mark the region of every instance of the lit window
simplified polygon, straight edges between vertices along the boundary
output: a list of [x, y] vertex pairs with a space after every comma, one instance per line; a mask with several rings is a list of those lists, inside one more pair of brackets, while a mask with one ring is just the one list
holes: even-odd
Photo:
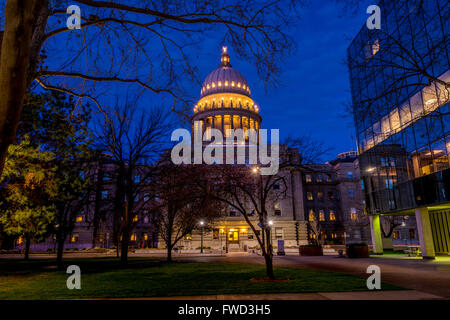
[[334, 212], [335, 211], [331, 210], [329, 212], [329, 220], [332, 221], [336, 221], [336, 217]]
[[213, 82], [212, 84], [212, 88], [215, 88], [215, 83]]
[[313, 199], [313, 193], [311, 192], [307, 192], [307, 200], [312, 201]]
[[233, 80], [231, 83], [232, 88], [233, 87], [235, 86], [235, 82]]
[[74, 243], [78, 242], [79, 236], [79, 234], [77, 233], [73, 233], [71, 238], [71, 242]]
[[400, 239], [400, 232], [397, 230], [396, 229], [393, 233], [393, 238], [396, 239]]
[[319, 221], [325, 221], [325, 215], [323, 210], [319, 210]]
[[138, 222], [138, 215], [135, 215], [133, 218], [133, 222]]
[[131, 241], [136, 241], [137, 240], [137, 236], [136, 233], [133, 233], [130, 238]]
[[104, 200], [108, 198], [108, 191], [102, 191], [101, 196], [102, 200]]
[[220, 80], [218, 83], [219, 88], [220, 87], [221, 87], [222, 84]]
[[352, 221], [356, 221], [358, 218], [357, 211], [356, 213], [356, 208], [351, 208], [350, 213], [350, 217]]
[[143, 237], [145, 242], [146, 241], [148, 240], [148, 234], [146, 233], [145, 232]]
[[76, 219], [77, 224], [78, 223], [83, 221], [83, 217], [81, 216], [77, 216]]
[[241, 86], [241, 85], [239, 81], [237, 86], [238, 86], [239, 89]]
[[318, 182], [322, 182], [322, 176], [320, 173], [318, 176], [317, 174], [316, 181]]
[[225, 81], [225, 86], [228, 86], [228, 81]]
[[191, 234], [187, 234], [184, 238], [184, 240], [192, 240], [192, 238]]
[[315, 214], [313, 210], [314, 209], [310, 209], [309, 214], [309, 221], [315, 221]]
[[317, 194], [317, 198], [320, 200], [323, 200], [323, 192], [318, 192]]
[[275, 203], [274, 206], [274, 215], [277, 216], [281, 216], [281, 211], [279, 203]]
[[305, 180], [307, 183], [311, 183], [312, 182], [312, 178], [311, 175], [307, 175], [305, 176]]

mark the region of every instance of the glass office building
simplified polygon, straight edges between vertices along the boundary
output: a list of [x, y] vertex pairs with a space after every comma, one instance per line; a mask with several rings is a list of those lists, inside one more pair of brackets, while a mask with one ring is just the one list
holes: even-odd
[[362, 185], [365, 196], [366, 210], [370, 217], [372, 230], [372, 240], [375, 252], [382, 252], [379, 217], [384, 215], [399, 216], [415, 215], [422, 256], [432, 258], [437, 254], [449, 254], [450, 250], [450, 63], [450, 4], [447, 0], [401, 1], [386, 0], [379, 3], [381, 10], [381, 29], [370, 30], [365, 24], [348, 48], [348, 54], [354, 118], [357, 135]]

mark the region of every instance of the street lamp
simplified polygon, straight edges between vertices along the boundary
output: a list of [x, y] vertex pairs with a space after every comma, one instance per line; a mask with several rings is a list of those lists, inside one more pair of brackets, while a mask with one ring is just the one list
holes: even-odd
[[201, 231], [201, 252], [203, 255], [203, 229], [204, 221], [202, 221], [204, 220], [200, 221]]

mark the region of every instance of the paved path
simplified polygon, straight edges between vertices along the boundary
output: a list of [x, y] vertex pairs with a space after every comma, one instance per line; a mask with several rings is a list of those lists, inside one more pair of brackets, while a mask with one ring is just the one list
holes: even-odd
[[[402, 286], [406, 288], [450, 299], [450, 258], [443, 261], [435, 261], [416, 259], [395, 259], [383, 258], [351, 259], [334, 256], [309, 257], [295, 256], [286, 256], [282, 257], [274, 256], [274, 266], [293, 267], [344, 272], [364, 276], [368, 276], [366, 270], [369, 265], [378, 265], [381, 270], [381, 280]], [[260, 256], [249, 254], [230, 254], [226, 257], [202, 257], [182, 258], [182, 260], [195, 261], [233, 263], [264, 264], [264, 259]]]
[[237, 294], [215, 295], [191, 296], [163, 297], [139, 298], [136, 300], [427, 300], [442, 299], [442, 297], [426, 293], [413, 290], [401, 290], [397, 291], [376, 291], [354, 292], [335, 292], [313, 293], [281, 293], [259, 294]]

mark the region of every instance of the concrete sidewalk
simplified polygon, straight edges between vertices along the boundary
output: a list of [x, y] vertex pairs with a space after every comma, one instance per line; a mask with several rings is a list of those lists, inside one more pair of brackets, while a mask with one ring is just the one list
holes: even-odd
[[393, 290], [391, 291], [374, 291], [352, 292], [298, 293], [279, 293], [257, 294], [236, 294], [214, 295], [190, 296], [158, 297], [147, 297], [132, 299], [133, 300], [427, 300], [446, 299], [439, 296], [414, 290]]

